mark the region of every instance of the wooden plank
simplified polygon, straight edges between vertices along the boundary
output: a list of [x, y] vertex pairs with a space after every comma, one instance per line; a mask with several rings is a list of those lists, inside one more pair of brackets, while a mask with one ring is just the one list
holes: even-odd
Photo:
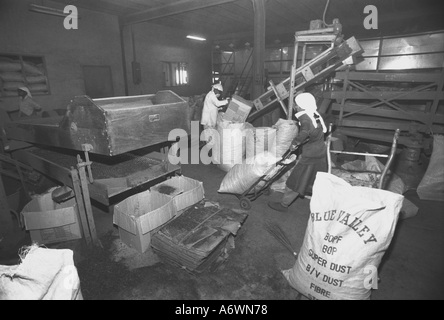
[[[364, 92], [354, 91], [348, 91], [344, 94], [343, 92], [339, 91], [332, 91], [329, 93], [325, 93], [324, 97], [328, 97], [330, 99], [343, 99], [344, 97], [347, 99], [353, 99], [374, 100], [378, 99], [393, 100], [432, 100], [436, 99], [443, 100], [444, 98], [444, 92], [428, 91], [419, 92], [397, 91], [372, 91], [368, 93]], [[401, 96], [398, 99], [397, 96]]]
[[[331, 104], [331, 99], [326, 99], [324, 98], [321, 103], [320, 107], [318, 108], [318, 112], [322, 114], [326, 114]], [[329, 113], [331, 113], [330, 111]]]
[[272, 80], [270, 80], [269, 83], [279, 102], [283, 110], [287, 117], [288, 115], [288, 113], [287, 108], [283, 101], [281, 97], [281, 94], [285, 94], [286, 91], [284, 87], [282, 85], [281, 87], [281, 91], [278, 91], [278, 90], [274, 84]]
[[[436, 97], [433, 102], [431, 108], [431, 113], [435, 115], [439, 104], [439, 99], [438, 97], [439, 93], [443, 93], [444, 79], [444, 71], [442, 71], [439, 81], [437, 85], [436, 93]], [[429, 123], [427, 124], [431, 125], [434, 121], [433, 119], [429, 119]]]
[[20, 178], [18, 174], [11, 173], [9, 170], [5, 170], [1, 169], [1, 166], [0, 168], [0, 174], [14, 179], [18, 181], [20, 181]]
[[384, 73], [362, 72], [354, 71], [349, 73], [348, 75], [344, 72], [336, 72], [335, 79], [343, 80], [347, 79], [353, 81], [366, 81], [389, 82], [410, 82], [414, 83], [419, 82], [435, 82], [439, 81], [441, 73]]
[[[110, 202], [111, 192], [114, 191], [114, 190], [106, 185], [102, 184], [102, 180], [95, 180], [93, 183], [88, 185], [91, 198], [100, 203], [106, 206], [110, 206]], [[109, 179], [112, 180], [121, 180], [118, 178], [114, 179]], [[118, 190], [121, 192], [125, 191], [126, 189], [124, 190]]]
[[14, 159], [23, 163], [27, 165], [49, 177], [51, 177], [64, 184], [73, 188], [72, 183], [71, 174], [70, 170], [48, 160], [33, 154], [25, 150], [18, 150], [12, 154]]
[[[353, 128], [339, 127], [336, 132], [343, 135], [348, 136], [364, 139], [367, 139], [384, 142], [393, 142], [393, 131], [368, 129], [357, 128]], [[398, 145], [412, 146], [412, 139], [407, 136], [399, 136], [398, 141]], [[413, 142], [414, 145], [417, 142]]]
[[346, 127], [369, 128], [375, 129], [390, 130], [395, 130], [398, 128], [402, 130], [403, 131], [407, 131], [410, 129], [411, 125], [410, 123], [403, 123], [388, 121], [376, 121], [360, 120], [348, 119], [344, 119], [341, 126]]
[[206, 8], [212, 6], [233, 2], [238, 0], [180, 0], [173, 3], [169, 4], [159, 7], [153, 8], [124, 16], [122, 19], [123, 25], [129, 25], [157, 19], [194, 10]]
[[87, 245], [89, 246], [92, 240], [90, 232], [88, 226], [88, 221], [86, 217], [86, 210], [83, 197], [79, 175], [77, 169], [71, 169], [70, 173], [72, 180], [71, 184], [73, 188], [75, 195], [77, 205], [82, 227], [83, 233], [84, 238]]
[[89, 191], [88, 182], [85, 170], [85, 166], [79, 166], [78, 170], [83, 199], [85, 207], [87, 221], [93, 244], [100, 247], [100, 243], [97, 234], [91, 204]]
[[[356, 114], [360, 114], [376, 116], [387, 118], [410, 120], [420, 121], [426, 124], [430, 119], [433, 123], [444, 124], [444, 115], [435, 114], [419, 112], [409, 111], [403, 112], [383, 109], [371, 108], [364, 110], [360, 110], [366, 107], [365, 105], [361, 105], [345, 104], [343, 107], [344, 114], [343, 117], [348, 117], [347, 112], [356, 112]], [[333, 111], [341, 111], [341, 104], [333, 103], [332, 108]]]
[[315, 42], [326, 43], [326, 44], [330, 43], [336, 39], [337, 37], [337, 35], [319, 35], [315, 34], [317, 35], [298, 35], [296, 36], [296, 40], [299, 42], [307, 42], [311, 43]]
[[4, 186], [3, 181], [2, 175], [0, 173], [0, 220], [1, 230], [7, 234], [11, 231], [13, 224], [11, 212], [9, 205], [8, 200]]
[[[413, 125], [409, 122], [402, 123], [400, 122], [392, 122], [394, 121], [388, 122], [377, 121], [355, 120], [351, 120], [343, 119], [341, 125], [343, 127], [347, 127], [366, 128], [386, 130], [395, 130], [399, 128], [402, 131], [410, 131]], [[419, 124], [414, 127], [421, 132], [430, 132], [431, 129], [435, 133], [444, 133], [444, 127], [437, 126], [435, 125], [430, 127], [426, 125]]]
[[83, 151], [83, 145], [88, 144], [92, 146], [90, 153], [113, 156], [151, 146], [168, 141], [169, 133], [174, 129], [182, 129], [182, 134], [187, 135], [190, 130], [190, 124], [187, 120], [188, 104], [185, 100], [170, 90], [164, 90], [152, 95], [135, 96], [98, 99], [91, 99], [87, 96], [79, 96], [74, 98], [68, 106], [67, 117], [44, 118], [21, 120], [5, 124], [5, 128], [8, 138], [37, 144], [74, 150]]

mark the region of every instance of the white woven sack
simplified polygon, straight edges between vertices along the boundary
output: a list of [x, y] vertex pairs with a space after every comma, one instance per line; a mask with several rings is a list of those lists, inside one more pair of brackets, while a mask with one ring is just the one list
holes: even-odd
[[217, 127], [219, 138], [215, 140], [215, 145], [213, 149], [213, 160], [221, 170], [227, 172], [236, 164], [242, 163], [245, 157], [245, 123], [240, 123], [224, 120], [222, 116], [218, 116]]
[[276, 157], [276, 128], [268, 127], [254, 127], [246, 130], [246, 158], [251, 158], [262, 153], [267, 152], [271, 153]]
[[10, 61], [0, 60], [0, 72], [16, 72], [21, 70], [22, 68], [20, 62], [14, 61]]
[[390, 243], [393, 236], [404, 197], [400, 195], [389, 191], [364, 187], [352, 186], [342, 179], [328, 173], [318, 172], [314, 183], [312, 198], [310, 204], [310, 214], [303, 244], [294, 267], [282, 272], [292, 286], [299, 292], [310, 299], [335, 300], [365, 300], [370, 299], [371, 289], [377, 287], [377, 270], [382, 258]]
[[278, 160], [272, 153], [265, 152], [254, 157], [246, 159], [246, 163], [242, 164], [237, 164], [227, 173], [222, 181], [218, 192], [223, 193], [241, 194], [248, 190], [255, 182], [269, 170], [272, 170]]
[[276, 154], [278, 157], [283, 155], [290, 147], [293, 140], [299, 133], [299, 128], [294, 120], [287, 120], [280, 118], [273, 127], [276, 129]]
[[19, 72], [2, 72], [4, 73], [0, 73], [0, 78], [5, 82], [23, 82], [23, 75]]
[[33, 244], [22, 260], [21, 264], [13, 266], [0, 266], [0, 300], [83, 300], [78, 274], [73, 259], [73, 251], [69, 249], [52, 249], [42, 248]]

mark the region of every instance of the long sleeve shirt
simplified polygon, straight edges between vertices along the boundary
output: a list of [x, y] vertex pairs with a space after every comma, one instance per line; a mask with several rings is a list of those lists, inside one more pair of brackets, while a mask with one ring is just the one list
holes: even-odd
[[216, 94], [212, 91], [210, 91], [206, 96], [204, 102], [203, 110], [202, 113], [201, 124], [205, 126], [216, 127], [218, 111], [218, 107], [226, 105], [229, 101], [227, 99], [223, 100], [218, 100]]

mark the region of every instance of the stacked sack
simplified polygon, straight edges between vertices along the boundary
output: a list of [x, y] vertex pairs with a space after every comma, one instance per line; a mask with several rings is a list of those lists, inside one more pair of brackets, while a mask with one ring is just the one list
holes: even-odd
[[41, 93], [48, 92], [47, 79], [40, 67], [29, 62], [15, 60], [7, 58], [0, 57], [0, 74], [2, 93], [3, 96], [17, 96], [17, 88], [24, 86], [27, 86], [32, 93]]
[[[282, 157], [283, 154], [289, 149], [292, 142], [299, 132], [296, 122], [292, 120], [279, 119], [273, 127], [244, 128], [246, 145], [245, 152], [246, 157], [243, 163], [232, 166], [228, 173], [224, 178], [218, 192], [225, 193], [242, 194], [256, 182], [262, 175], [267, 174], [267, 179], [272, 178], [278, 169], [275, 165]], [[256, 186], [259, 190], [265, 184], [262, 182]]]
[[223, 113], [219, 113], [218, 115], [216, 128], [220, 139], [215, 139], [212, 154], [213, 162], [217, 164], [220, 169], [226, 172], [230, 171], [236, 164], [244, 163], [246, 151], [246, 135], [253, 127], [250, 123], [229, 121], [223, 118]]
[[272, 127], [255, 127], [247, 131], [246, 136], [246, 157], [251, 158], [256, 156], [262, 153], [267, 152], [274, 154], [276, 154], [276, 139], [277, 129]]
[[[276, 130], [275, 145], [275, 150], [276, 158], [281, 159], [284, 154], [288, 151], [292, 143], [293, 139], [297, 136], [299, 132], [299, 128], [296, 121], [292, 120], [280, 119], [271, 127]], [[292, 170], [291, 164], [291, 169], [285, 172], [279, 177], [277, 177], [277, 180], [271, 184], [270, 189], [274, 191], [283, 192], [285, 191], [285, 185], [286, 181]], [[277, 170], [281, 169], [280, 167], [276, 167], [275, 170], [271, 170], [268, 175], [265, 179], [269, 180], [276, 176]], [[266, 182], [262, 182], [257, 185], [260, 190]], [[296, 158], [295, 154], [293, 157]]]

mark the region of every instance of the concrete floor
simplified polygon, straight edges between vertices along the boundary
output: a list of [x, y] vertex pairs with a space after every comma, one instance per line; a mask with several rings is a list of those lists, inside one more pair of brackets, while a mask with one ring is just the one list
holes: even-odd
[[[181, 269], [165, 264], [150, 250], [143, 254], [138, 253], [122, 244], [118, 237], [118, 229], [112, 224], [112, 216], [102, 208], [94, 207], [94, 215], [97, 231], [104, 248], [85, 248], [82, 240], [62, 243], [48, 247], [73, 249], [75, 262], [78, 269], [84, 298], [90, 300], [114, 299], [119, 300], [297, 300], [301, 298], [279, 271], [293, 267], [295, 260], [291, 254], [264, 229], [263, 224], [265, 220], [276, 222], [285, 232], [296, 250], [301, 247], [308, 219], [310, 199], [298, 199], [286, 214], [273, 211], [267, 207], [267, 201], [279, 198], [280, 193], [273, 193], [268, 196], [264, 195], [254, 201], [248, 217], [235, 238], [235, 248], [230, 254], [227, 261], [216, 271], [193, 275]], [[393, 240], [380, 265], [378, 289], [372, 291], [372, 300], [444, 300], [444, 202], [421, 201], [414, 190], [409, 190], [403, 195], [419, 207], [417, 215], [398, 222]], [[239, 208], [239, 201], [235, 196], [216, 192], [223, 178], [226, 173], [214, 165], [182, 165], [182, 174], [186, 176], [203, 182], [206, 198], [228, 208]], [[29, 243], [29, 235], [17, 229], [13, 240], [3, 242], [10, 244], [8, 248], [0, 248], [0, 264], [13, 263], [15, 250], [22, 245]]]

